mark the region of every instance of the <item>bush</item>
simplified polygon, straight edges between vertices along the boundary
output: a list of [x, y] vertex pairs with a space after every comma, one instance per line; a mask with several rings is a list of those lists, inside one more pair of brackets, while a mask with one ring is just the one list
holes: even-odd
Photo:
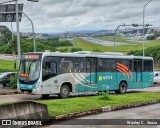
[[14, 89], [18, 88], [17, 87], [17, 76], [11, 76], [9, 85]]
[[99, 95], [101, 95], [100, 99], [104, 100], [108, 100], [109, 98], [109, 91], [104, 91], [106, 92], [99, 92]]
[[154, 35], [149, 35], [148, 37], [147, 35], [147, 40], [155, 40], [156, 38], [156, 36]]

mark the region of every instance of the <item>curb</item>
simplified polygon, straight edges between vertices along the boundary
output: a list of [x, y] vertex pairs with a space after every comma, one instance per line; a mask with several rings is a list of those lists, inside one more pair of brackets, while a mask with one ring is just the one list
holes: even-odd
[[0, 95], [7, 95], [18, 94], [18, 92], [16, 91], [14, 92], [0, 92]]
[[74, 118], [88, 115], [101, 113], [104, 112], [108, 112], [118, 110], [130, 108], [136, 107], [149, 105], [153, 104], [160, 103], [160, 99], [156, 99], [158, 100], [153, 100], [144, 102], [140, 102], [136, 103], [123, 105], [117, 106], [108, 106], [99, 108], [86, 111], [77, 112], [66, 114], [61, 115], [53, 117], [51, 117], [52, 119], [57, 120], [65, 120]]

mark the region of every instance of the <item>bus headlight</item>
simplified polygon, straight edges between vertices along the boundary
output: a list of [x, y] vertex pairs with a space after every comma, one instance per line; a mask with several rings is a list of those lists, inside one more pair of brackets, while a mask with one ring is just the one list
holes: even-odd
[[40, 85], [40, 82], [38, 82], [35, 87], [36, 90]]

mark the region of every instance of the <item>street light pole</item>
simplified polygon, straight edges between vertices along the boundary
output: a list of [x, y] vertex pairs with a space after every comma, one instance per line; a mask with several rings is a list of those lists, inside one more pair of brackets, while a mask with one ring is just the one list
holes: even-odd
[[136, 24], [129, 25], [123, 24], [124, 25], [119, 25], [116, 29], [114, 33], [114, 52], [116, 52], [115, 40], [115, 36], [117, 31], [119, 28], [119, 27], [123, 26], [121, 27], [127, 26], [131, 26], [136, 27], [141, 26], [145, 27], [144, 26], [148, 27], [149, 26], [153, 26], [150, 24], [143, 25], [145, 24], [142, 25]]
[[19, 26], [19, 18], [18, 11], [19, 13], [18, 8], [18, 0], [15, 0], [16, 10], [16, 19], [17, 33], [17, 39], [18, 53], [18, 62], [20, 62], [21, 54], [20, 43], [20, 39]]
[[116, 33], [119, 28], [119, 27], [123, 26], [122, 27], [126, 25], [124, 23], [123, 25], [119, 25], [116, 29], [114, 33], [114, 52], [116, 52], [116, 48], [115, 37]]
[[13, 28], [12, 21], [11, 23], [11, 27], [12, 37], [12, 41], [14, 39]]
[[31, 19], [23, 12], [22, 12], [28, 19], [31, 23], [32, 27], [33, 40], [34, 50], [35, 53], [36, 51], [36, 49], [35, 38], [34, 25]]
[[145, 12], [145, 8], [149, 2], [153, 1], [151, 0], [150, 0], [144, 5], [143, 10], [143, 58], [145, 54], [144, 51], [144, 22]]

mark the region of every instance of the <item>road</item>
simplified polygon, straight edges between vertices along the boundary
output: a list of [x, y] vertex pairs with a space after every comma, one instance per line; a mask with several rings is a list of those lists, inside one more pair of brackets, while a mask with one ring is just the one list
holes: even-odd
[[14, 94], [12, 95], [0, 95], [0, 102], [13, 102], [22, 101], [35, 100], [39, 99], [42, 97], [39, 95], [35, 95], [21, 94]]
[[[143, 37], [139, 38], [141, 37], [129, 37], [128, 39], [127, 37], [127, 41], [129, 41], [137, 43], [143, 43], [142, 38], [143, 40]], [[148, 41], [145, 40], [144, 42], [146, 43]], [[140, 39], [141, 39], [141, 40], [140, 41]]]
[[0, 54], [0, 59], [3, 60], [15, 60], [17, 58], [15, 56], [8, 54], [9, 55], [5, 54]]
[[[141, 107], [133, 108], [121, 110], [110, 112], [104, 113], [88, 116], [82, 117], [77, 119], [157, 119], [159, 118], [160, 120], [160, 104], [154, 104], [156, 105], [152, 105]], [[66, 125], [67, 122], [67, 124], [74, 123], [74, 120], [71, 120], [63, 122], [59, 123], [62, 125], [47, 125], [42, 127], [45, 128], [53, 128], [51, 127], [58, 128], [64, 128], [64, 124], [65, 126], [65, 128], [75, 128], [73, 127], [82, 128], [101, 128], [105, 127], [108, 128], [112, 128], [116, 126], [116, 127], [121, 128], [131, 128], [135, 127], [142, 128], [160, 128], [160, 126], [141, 126], [132, 126], [126, 125], [128, 126], [121, 125], [117, 126], [117, 125], [112, 126], [110, 125]], [[40, 95], [36, 95], [20, 94], [15, 94], [13, 95], [0, 95], [0, 102], [12, 102], [21, 101], [34, 100], [38, 100], [42, 97]], [[135, 92], [139, 91], [144, 92], [142, 91], [153, 92], [160, 92], [160, 86], [156, 86], [156, 87], [147, 88], [145, 89], [133, 90], [129, 90], [129, 92]], [[94, 123], [100, 124], [103, 121], [101, 120], [96, 120]], [[56, 96], [52, 96], [48, 99], [57, 99], [57, 97]], [[97, 121], [100, 121], [101, 122], [97, 122]]]
[[[41, 95], [36, 95], [22, 94], [14, 94], [12, 95], [0, 95], [0, 102], [11, 102], [24, 101], [33, 100], [37, 100], [41, 99]], [[142, 89], [136, 89], [128, 90], [128, 93], [137, 92], [160, 92], [160, 86], [155, 86], [157, 87], [153, 87]], [[49, 99], [56, 99], [59, 97], [52, 95], [54, 96], [50, 96]]]
[[[93, 43], [99, 44], [105, 46], [114, 46], [114, 42], [112, 41], [107, 41], [98, 39], [91, 37], [82, 37], [82, 39]], [[125, 45], [134, 45], [136, 44], [132, 44], [124, 43], [116, 42], [115, 44], [116, 46]]]
[[[78, 120], [71, 120], [60, 122], [55, 125], [43, 126], [43, 128], [64, 128], [64, 124], [65, 126], [65, 128], [85, 128], [114, 128], [112, 127], [121, 128], [155, 128], [160, 128], [160, 125], [140, 125], [142, 126], [136, 125], [100, 125], [101, 123], [105, 123], [102, 121], [108, 121], [106, 120], [101, 120], [103, 119], [127, 119], [127, 121], [131, 121], [128, 119], [160, 119], [160, 104], [153, 104], [155, 105], [151, 105], [140, 107], [126, 109], [115, 111], [92, 115], [79, 118], [76, 119], [85, 119], [85, 121], [93, 121], [89, 119], [97, 119], [95, 120], [94, 120], [94, 124], [98, 124], [96, 125], [69, 125], [72, 124], [76, 124], [75, 122]], [[117, 121], [119, 120], [115, 120]]]

